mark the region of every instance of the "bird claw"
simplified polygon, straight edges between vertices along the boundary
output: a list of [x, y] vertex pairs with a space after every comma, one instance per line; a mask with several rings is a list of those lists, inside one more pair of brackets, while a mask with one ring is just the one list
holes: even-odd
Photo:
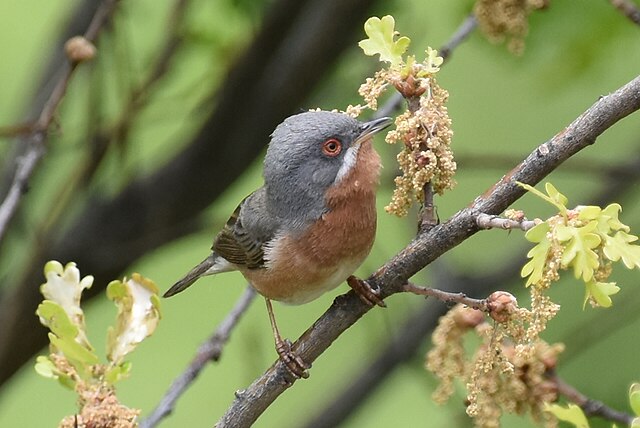
[[375, 305], [382, 307], [386, 307], [385, 303], [380, 297], [381, 292], [380, 288], [374, 289], [367, 281], [363, 280], [352, 275], [347, 278], [347, 282], [349, 286], [353, 289], [356, 294], [366, 305], [371, 307]]
[[305, 379], [309, 377], [308, 369], [312, 366], [301, 360], [303, 359], [292, 351], [292, 343], [287, 339], [285, 339], [276, 344], [276, 350], [280, 359], [291, 374], [295, 379], [305, 378]]

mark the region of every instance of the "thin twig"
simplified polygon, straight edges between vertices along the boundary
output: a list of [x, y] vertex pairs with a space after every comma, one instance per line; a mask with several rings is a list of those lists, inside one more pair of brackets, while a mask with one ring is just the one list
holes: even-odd
[[246, 290], [223, 321], [219, 325], [213, 335], [198, 348], [195, 356], [187, 367], [178, 378], [175, 379], [157, 406], [146, 419], [139, 424], [140, 428], [151, 428], [156, 426], [161, 420], [169, 415], [173, 410], [178, 399], [185, 393], [187, 389], [200, 373], [209, 361], [217, 361], [220, 359], [223, 349], [235, 327], [252, 302], [256, 294], [254, 290], [251, 286], [247, 286]]
[[[498, 214], [522, 196], [525, 192], [516, 182], [537, 184], [567, 159], [595, 142], [597, 137], [617, 122], [640, 108], [640, 75], [613, 93], [602, 97], [568, 126], [551, 139], [541, 145], [490, 189], [475, 200], [471, 206], [460, 211], [447, 221], [418, 236], [403, 250], [389, 261], [367, 280], [372, 287], [380, 287], [382, 299], [402, 291], [408, 279], [440, 256], [479, 231], [476, 221], [478, 213]], [[345, 331], [371, 309], [362, 303], [355, 293], [351, 292], [337, 298], [332, 305], [293, 345], [293, 351], [306, 362], [312, 363]], [[226, 426], [249, 427], [293, 382], [282, 362], [278, 361], [257, 379], [235, 399], [218, 423], [218, 428]]]
[[638, 25], [640, 25], [640, 8], [635, 4], [629, 0], [609, 0], [611, 4], [621, 12], [628, 18], [633, 22]]
[[[2, 241], [8, 229], [8, 225], [16, 212], [22, 196], [28, 188], [28, 182], [46, 151], [47, 134], [56, 112], [65, 94], [78, 63], [70, 62], [51, 93], [40, 114], [33, 129], [26, 137], [25, 143], [28, 147], [26, 153], [19, 159], [11, 186], [0, 207], [0, 241]], [[114, 10], [119, 0], [105, 0], [94, 16], [84, 36], [88, 41], [94, 41]]]
[[539, 223], [534, 220], [528, 220], [524, 219], [520, 220], [516, 220], [508, 218], [503, 218], [498, 216], [482, 213], [477, 216], [477, 225], [482, 229], [498, 228], [507, 230], [518, 229], [526, 231], [532, 228]]
[[574, 387], [567, 383], [554, 372], [550, 372], [548, 376], [557, 386], [558, 393], [562, 395], [572, 402], [579, 406], [583, 411], [587, 417], [596, 416], [606, 420], [623, 424], [627, 426], [631, 425], [633, 419], [632, 415], [613, 409], [602, 402], [588, 397], [580, 392]]
[[487, 305], [487, 299], [477, 299], [468, 297], [465, 293], [459, 292], [450, 292], [433, 288], [417, 286], [416, 284], [408, 283], [403, 286], [403, 291], [425, 296], [432, 297], [449, 304], [454, 303], [462, 304], [474, 309], [486, 312], [490, 311]]
[[470, 14], [462, 23], [456, 30], [448, 42], [443, 45], [438, 51], [439, 55], [445, 60], [449, 59], [454, 50], [476, 29], [477, 25], [477, 21], [474, 15]]

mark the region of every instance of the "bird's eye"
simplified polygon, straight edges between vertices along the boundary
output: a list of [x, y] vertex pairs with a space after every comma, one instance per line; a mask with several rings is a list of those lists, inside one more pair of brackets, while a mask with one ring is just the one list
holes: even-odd
[[336, 139], [332, 138], [325, 141], [322, 146], [322, 150], [325, 155], [332, 157], [336, 156], [341, 152], [342, 146], [341, 142]]

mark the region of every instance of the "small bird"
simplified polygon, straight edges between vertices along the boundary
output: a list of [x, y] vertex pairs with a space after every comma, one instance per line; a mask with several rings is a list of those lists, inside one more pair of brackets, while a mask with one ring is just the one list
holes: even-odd
[[368, 283], [352, 275], [369, 254], [375, 237], [377, 219], [375, 201], [381, 165], [379, 156], [372, 146], [372, 137], [392, 122], [386, 117], [363, 123], [341, 112], [311, 111], [287, 117], [272, 133], [264, 162], [264, 185], [243, 200], [214, 240], [211, 254], [173, 285], [163, 296], [168, 297], [181, 292], [203, 276], [232, 271], [240, 271], [255, 290], [265, 298], [278, 355], [295, 377], [308, 377], [308, 365], [292, 352], [290, 341], [282, 339], [275, 321], [271, 300], [292, 304], [304, 304], [346, 281], [366, 304], [385, 306], [379, 295]]

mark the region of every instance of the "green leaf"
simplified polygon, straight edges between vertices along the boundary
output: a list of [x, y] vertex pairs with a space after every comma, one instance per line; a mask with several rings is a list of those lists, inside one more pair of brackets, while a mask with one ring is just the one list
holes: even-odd
[[394, 41], [397, 32], [394, 31], [395, 21], [392, 16], [388, 15], [381, 18], [372, 17], [367, 20], [364, 25], [364, 30], [368, 38], [359, 42], [359, 45], [363, 50], [366, 55], [372, 56], [378, 54], [381, 61], [389, 62], [392, 66], [399, 65], [402, 61], [402, 56], [407, 49], [410, 42], [409, 38], [403, 36]]
[[53, 363], [48, 357], [44, 356], [38, 356], [36, 360], [35, 369], [38, 374], [46, 378], [57, 379], [58, 376], [56, 367]]
[[84, 370], [89, 365], [96, 364], [100, 361], [97, 356], [93, 351], [86, 348], [75, 340], [67, 338], [60, 338], [49, 332], [49, 339], [52, 345], [58, 350], [80, 371]]
[[105, 373], [105, 381], [112, 385], [124, 378], [128, 377], [131, 369], [131, 362], [125, 362], [121, 364], [113, 366]]
[[123, 281], [112, 281], [107, 288], [107, 296], [116, 303], [118, 310], [116, 326], [109, 329], [107, 340], [107, 351], [109, 361], [116, 365], [120, 365], [124, 357], [134, 349], [140, 342], [153, 333], [160, 319], [159, 299], [157, 295], [158, 290], [156, 285], [151, 281], [134, 272], [131, 279]]
[[626, 267], [629, 269], [633, 269], [635, 267], [640, 268], [640, 246], [631, 244], [633, 242], [637, 241], [638, 237], [627, 233], [624, 231], [619, 231], [613, 236], [605, 236], [605, 244], [603, 250], [605, 256], [610, 260], [615, 262], [621, 259]]
[[545, 189], [552, 201], [561, 206], [566, 207], [568, 203], [568, 198], [564, 195], [559, 192], [551, 183], [547, 182], [545, 185]]
[[70, 389], [74, 389], [75, 383], [68, 375], [59, 371], [53, 362], [49, 357], [45, 356], [38, 356], [36, 360], [35, 369], [38, 374], [44, 377], [58, 380], [59, 383], [66, 387]]
[[629, 233], [630, 228], [626, 225], [619, 221], [618, 215], [622, 211], [622, 207], [618, 203], [614, 203], [609, 205], [604, 209], [602, 211], [602, 217], [607, 218], [607, 222], [609, 226], [612, 230], [622, 230]]
[[558, 240], [564, 243], [565, 247], [561, 259], [561, 265], [566, 268], [572, 266], [574, 270], [574, 274], [576, 278], [581, 278], [586, 282], [591, 281], [595, 270], [599, 265], [598, 255], [592, 250], [599, 246], [602, 241], [599, 235], [593, 232], [598, 226], [596, 221], [591, 221], [584, 226], [578, 227], [559, 225], [555, 228], [555, 235]]
[[428, 46], [425, 52], [426, 56], [424, 61], [425, 67], [424, 71], [430, 74], [434, 74], [438, 72], [440, 68], [444, 61], [444, 59], [440, 56], [438, 56], [438, 51]]
[[526, 283], [526, 286], [537, 283], [542, 279], [547, 259], [548, 252], [551, 247], [551, 243], [547, 238], [547, 233], [549, 230], [549, 225], [546, 223], [540, 223], [526, 232], [525, 236], [527, 240], [538, 243], [526, 255], [532, 259], [525, 264], [521, 271], [521, 276], [525, 277], [529, 276]]
[[87, 276], [80, 280], [80, 273], [73, 261], [63, 267], [58, 261], [49, 261], [44, 268], [44, 273], [47, 281], [41, 285], [40, 290], [45, 299], [57, 303], [67, 314], [70, 321], [75, 324], [78, 330], [77, 340], [85, 345], [88, 349], [92, 348], [87, 338], [83, 312], [80, 306], [81, 295], [84, 289], [90, 288], [93, 282], [93, 276]]
[[578, 217], [579, 219], [587, 222], [593, 220], [595, 220], [602, 217], [602, 209], [598, 206], [579, 206], [575, 208], [578, 213]]
[[585, 284], [586, 286], [586, 294], [584, 304], [591, 298], [600, 306], [606, 308], [612, 306], [612, 299], [609, 297], [619, 292], [620, 288], [613, 282], [609, 283], [605, 283], [593, 281], [590, 281]]
[[589, 428], [589, 424], [587, 419], [580, 407], [574, 404], [570, 403], [566, 408], [560, 405], [556, 404], [545, 404], [544, 410], [553, 414], [558, 419], [572, 424], [578, 428]]
[[75, 339], [78, 334], [78, 329], [76, 325], [72, 323], [64, 309], [58, 303], [48, 300], [44, 300], [38, 307], [36, 313], [40, 317], [40, 322], [51, 330], [57, 337]]
[[629, 393], [629, 398], [631, 407], [633, 411], [636, 416], [640, 416], [640, 383], [633, 383], [630, 388]]
[[562, 194], [550, 183], [545, 183], [545, 188], [548, 194], [550, 195], [546, 195], [533, 187], [533, 186], [520, 182], [515, 182], [526, 190], [553, 205], [554, 205], [565, 218], [567, 217], [567, 209], [566, 205], [568, 202], [567, 198]]

